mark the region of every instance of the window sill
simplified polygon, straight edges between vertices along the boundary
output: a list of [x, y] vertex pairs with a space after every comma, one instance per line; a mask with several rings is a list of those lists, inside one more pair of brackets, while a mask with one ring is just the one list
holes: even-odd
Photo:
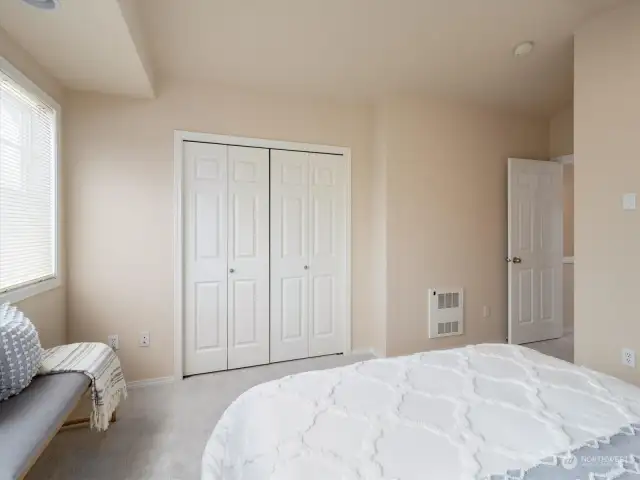
[[16, 303], [24, 300], [30, 297], [52, 290], [61, 286], [61, 279], [58, 277], [36, 283], [20, 287], [0, 294], [0, 304], [7, 303]]

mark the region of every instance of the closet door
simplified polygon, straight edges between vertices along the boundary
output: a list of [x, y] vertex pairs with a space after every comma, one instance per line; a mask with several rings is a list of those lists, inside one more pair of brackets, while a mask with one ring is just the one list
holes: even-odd
[[227, 173], [227, 159], [228, 147], [219, 145], [184, 142], [184, 324], [184, 374], [189, 375], [227, 369]]
[[269, 359], [269, 149], [229, 146], [228, 151], [228, 222], [229, 227], [228, 248], [228, 369], [237, 368], [268, 363]]
[[344, 352], [346, 289], [346, 167], [343, 156], [272, 150], [271, 155], [271, 330], [271, 362]]
[[308, 268], [309, 260], [308, 243], [309, 217], [308, 213], [309, 183], [309, 154], [302, 152], [271, 150], [271, 358], [273, 362], [309, 357], [309, 291]]
[[346, 289], [346, 165], [341, 155], [309, 154], [309, 218], [310, 222], [309, 237], [309, 316], [309, 356], [316, 356], [344, 352]]

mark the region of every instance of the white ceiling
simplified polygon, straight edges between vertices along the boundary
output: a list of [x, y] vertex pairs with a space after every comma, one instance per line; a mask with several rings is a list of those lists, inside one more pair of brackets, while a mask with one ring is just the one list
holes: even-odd
[[88, 90], [141, 97], [149, 97], [153, 95], [152, 77], [149, 65], [145, 65], [145, 56], [140, 54], [141, 42], [138, 11], [129, 7], [134, 0], [60, 0], [60, 8], [50, 11], [37, 9], [18, 0], [0, 0], [0, 26], [54, 76], [71, 89]]
[[[548, 115], [572, 102], [572, 32], [589, 18], [625, 0], [61, 0], [62, 6], [58, 12], [41, 12], [21, 4], [21, 0], [0, 0], [0, 25], [68, 87], [138, 95], [151, 91], [151, 64], [159, 80], [171, 78], [216, 82], [265, 90], [335, 97], [344, 99], [369, 100], [394, 93], [425, 93]], [[515, 59], [511, 53], [514, 45], [525, 40], [534, 40], [537, 46], [531, 56]]]

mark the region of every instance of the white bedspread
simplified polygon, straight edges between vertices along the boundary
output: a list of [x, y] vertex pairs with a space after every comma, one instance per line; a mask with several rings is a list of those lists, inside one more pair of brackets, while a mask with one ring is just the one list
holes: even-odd
[[406, 357], [374, 360], [331, 370], [298, 374], [257, 386], [241, 395], [224, 413], [206, 447], [203, 459], [202, 480], [261, 480], [414, 479], [455, 480], [484, 478], [513, 469], [527, 469], [538, 465], [548, 456], [569, 451], [601, 437], [609, 438], [627, 424], [640, 421], [640, 389], [611, 377], [552, 358], [526, 348], [506, 345], [477, 345], [458, 349], [430, 352]]

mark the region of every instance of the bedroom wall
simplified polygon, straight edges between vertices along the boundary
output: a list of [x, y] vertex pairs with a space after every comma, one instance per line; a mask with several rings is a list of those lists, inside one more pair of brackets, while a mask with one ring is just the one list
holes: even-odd
[[388, 165], [387, 134], [389, 129], [386, 123], [387, 118], [384, 106], [380, 106], [376, 110], [374, 118], [373, 146], [372, 201], [372, 256], [373, 274], [372, 295], [371, 299], [373, 311], [373, 343], [372, 348], [377, 356], [384, 357], [387, 353], [387, 317], [388, 313], [387, 290], [387, 238], [388, 234], [387, 229], [387, 173]]
[[[506, 177], [508, 156], [547, 159], [549, 148], [549, 119], [534, 118], [482, 108], [434, 101], [415, 96], [388, 100], [378, 111], [386, 116], [387, 176], [387, 355], [397, 355], [480, 342], [504, 342], [506, 337], [507, 269], [504, 259], [506, 248]], [[462, 336], [428, 340], [427, 293], [429, 287], [460, 286], [465, 288], [466, 335]], [[483, 305], [491, 307], [491, 316], [485, 319], [482, 315]]]
[[[564, 205], [563, 229], [564, 257], [574, 257], [574, 205], [575, 201], [574, 196], [574, 165], [563, 165], [563, 183]], [[575, 263], [565, 263], [563, 266], [563, 310], [564, 328], [565, 332], [573, 331], [574, 327], [575, 275]]]
[[550, 156], [553, 157], [568, 155], [574, 153], [574, 116], [573, 104], [556, 113], [549, 122], [550, 130]]
[[[68, 164], [69, 248], [74, 253], [69, 262], [69, 336], [72, 341], [87, 340], [104, 341], [109, 333], [120, 334], [120, 355], [129, 381], [172, 375], [173, 331], [173, 129], [182, 129], [234, 135], [351, 146], [353, 155], [353, 349], [373, 349], [379, 354], [395, 355], [433, 348], [486, 341], [504, 341], [506, 333], [506, 267], [503, 260], [506, 243], [506, 163], [509, 156], [547, 158], [549, 149], [549, 120], [467, 106], [435, 102], [419, 98], [392, 99], [372, 109], [364, 105], [346, 105], [203, 85], [171, 83], [160, 86], [157, 100], [131, 100], [91, 93], [68, 93], [65, 126]], [[428, 341], [426, 333], [426, 290], [432, 285], [463, 285], [467, 290], [467, 335], [446, 340]], [[151, 331], [151, 348], [138, 348], [138, 332]], [[481, 319], [483, 304], [492, 308], [491, 318]]]
[[[574, 153], [574, 113], [572, 105], [555, 114], [550, 121], [550, 157], [556, 157]], [[574, 165], [563, 165], [564, 215], [563, 241], [564, 245], [564, 257], [574, 257]], [[565, 263], [563, 267], [563, 314], [565, 331], [572, 331], [574, 327], [574, 264]]]
[[640, 352], [640, 298], [638, 294], [640, 263], [637, 247], [640, 236], [640, 211], [622, 211], [621, 196], [625, 193], [640, 192], [640, 144], [637, 139], [640, 128], [640, 61], [640, 2], [626, 2], [621, 8], [602, 15], [577, 31], [575, 38], [575, 151], [577, 167], [575, 173], [575, 254], [577, 261], [575, 268], [575, 362], [617, 376], [640, 385], [640, 371], [621, 366], [621, 348], [628, 347]]
[[[38, 329], [43, 346], [48, 347], [64, 343], [66, 339], [66, 289], [63, 278], [63, 285], [53, 290], [28, 298], [16, 304], [32, 321]], [[65, 105], [63, 95], [63, 90], [59, 83], [23, 49], [9, 38], [4, 30], [0, 28], [0, 56], [3, 57], [61, 105], [63, 110], [62, 115], [65, 115]], [[65, 261], [64, 235], [62, 232], [62, 261], [61, 272], [64, 277], [65, 269]], [[61, 209], [62, 222], [64, 226], [64, 204]], [[64, 185], [64, 170], [61, 181]]]
[[[573, 154], [574, 152], [574, 113], [573, 106], [569, 106], [552, 117], [550, 121], [550, 157], [556, 157]], [[573, 194], [574, 190], [574, 166], [565, 164], [564, 173], [564, 256], [573, 256], [574, 238], [573, 220], [574, 200]]]
[[[327, 101], [238, 90], [202, 84], [170, 83], [158, 86], [156, 100], [133, 100], [97, 94], [68, 93], [65, 138], [68, 166], [69, 248], [73, 253], [69, 260], [69, 332], [71, 340], [106, 341], [108, 334], [115, 333], [120, 335], [120, 354], [127, 379], [134, 380], [170, 376], [173, 371], [173, 130], [176, 129], [352, 147], [352, 235], [353, 349], [371, 348], [373, 344], [371, 293], [372, 275], [371, 248], [371, 181], [372, 117], [370, 108], [360, 105], [338, 105]], [[150, 331], [152, 345], [148, 348], [138, 348], [139, 331]]]

